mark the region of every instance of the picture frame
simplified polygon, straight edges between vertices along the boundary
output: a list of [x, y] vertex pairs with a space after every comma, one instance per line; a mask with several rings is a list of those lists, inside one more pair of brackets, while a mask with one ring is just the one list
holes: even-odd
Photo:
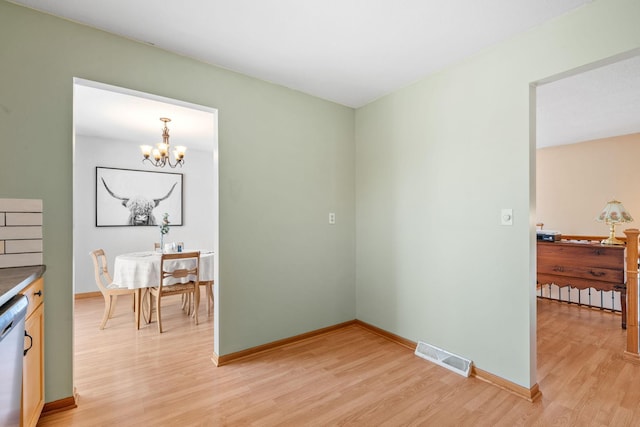
[[163, 213], [167, 213], [171, 226], [183, 226], [183, 174], [179, 173], [135, 170], [96, 166], [96, 192], [95, 209], [96, 227], [158, 226], [162, 220]]

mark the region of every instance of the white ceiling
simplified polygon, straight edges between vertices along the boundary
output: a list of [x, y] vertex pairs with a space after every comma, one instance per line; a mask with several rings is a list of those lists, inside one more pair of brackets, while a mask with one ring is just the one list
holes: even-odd
[[189, 0], [175, 1], [139, 0], [13, 0], [17, 3], [229, 69], [352, 107], [359, 107], [510, 36], [526, 30], [590, 2], [591, 0], [257, 0]]
[[159, 119], [164, 116], [172, 121], [168, 123], [170, 142], [173, 146], [183, 145], [190, 149], [213, 151], [212, 142], [215, 138], [214, 115], [207, 108], [155, 96], [91, 82], [82, 81], [74, 85], [74, 129], [76, 134], [129, 142], [139, 145], [155, 145], [162, 142], [162, 130], [165, 124]]
[[558, 145], [562, 145], [603, 138], [640, 132], [640, 55], [585, 72], [547, 84], [539, 86], [537, 90], [537, 148]]
[[[153, 0], [19, 0], [14, 2], [219, 66], [352, 107], [358, 107], [398, 89], [504, 39], [582, 6], [592, 0], [327, 0], [320, 1], [282, 0], [188, 0], [161, 3]], [[614, 77], [606, 73], [583, 75], [539, 87], [539, 146], [572, 142], [640, 131], [635, 108], [638, 103], [640, 74], [636, 64], [607, 71], [623, 75]], [[125, 119], [152, 126], [160, 139], [160, 115], [134, 118], [128, 108]], [[188, 126], [183, 128], [177, 112], [171, 115], [172, 140], [193, 130]], [[98, 116], [90, 118], [87, 112], [86, 120], [92, 120], [92, 125], [107, 128]], [[637, 95], [632, 99], [626, 96], [631, 91]], [[590, 105], [599, 108], [585, 112]]]

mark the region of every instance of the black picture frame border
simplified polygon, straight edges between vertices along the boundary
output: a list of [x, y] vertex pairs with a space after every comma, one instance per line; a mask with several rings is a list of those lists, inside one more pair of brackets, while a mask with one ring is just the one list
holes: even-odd
[[[149, 179], [150, 177], [164, 175], [162, 176], [173, 175], [179, 179], [179, 183], [176, 187], [180, 192], [180, 221], [178, 222], [169, 217], [171, 226], [184, 226], [184, 174], [176, 172], [153, 171], [133, 169], [102, 166], [96, 166], [95, 169], [95, 226], [100, 228], [107, 227], [156, 227], [160, 224], [131, 225], [133, 224], [99, 224], [98, 211], [99, 213], [99, 199], [98, 195], [101, 188], [105, 191], [101, 184], [100, 177], [101, 179], [100, 170], [121, 171], [125, 174], [130, 174], [134, 175], [138, 173], [143, 174]], [[162, 218], [157, 218], [158, 224]]]

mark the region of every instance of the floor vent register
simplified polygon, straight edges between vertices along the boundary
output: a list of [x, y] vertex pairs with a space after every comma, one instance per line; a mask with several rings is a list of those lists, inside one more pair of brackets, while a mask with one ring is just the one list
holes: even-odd
[[470, 375], [471, 366], [472, 362], [469, 360], [432, 345], [419, 341], [414, 354], [424, 359], [435, 363], [450, 370], [466, 377]]

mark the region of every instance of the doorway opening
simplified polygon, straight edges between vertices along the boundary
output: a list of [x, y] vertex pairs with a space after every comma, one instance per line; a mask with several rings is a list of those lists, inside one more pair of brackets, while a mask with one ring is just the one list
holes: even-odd
[[[161, 235], [159, 226], [164, 212], [161, 203], [151, 212], [156, 220], [143, 225], [124, 222], [120, 225], [106, 224], [98, 219], [99, 172], [124, 171], [130, 175], [177, 176], [183, 187], [177, 204], [180, 208], [180, 222], [171, 226], [169, 234], [164, 236], [164, 242], [182, 242], [186, 249], [212, 250], [214, 261], [213, 313], [214, 353], [218, 347], [219, 280], [218, 169], [218, 116], [217, 109], [74, 77], [73, 86], [73, 288], [75, 298], [97, 293], [98, 289], [94, 279], [94, 272], [90, 252], [101, 248], [107, 253], [109, 270], [113, 271], [115, 256], [119, 254], [153, 250]], [[153, 145], [162, 142], [163, 125], [160, 118], [170, 118], [171, 146], [183, 146], [187, 148], [183, 166], [161, 168], [144, 161], [140, 145]], [[123, 182], [120, 189], [110, 189], [113, 193], [124, 192], [135, 187], [136, 182]], [[130, 215], [119, 199], [115, 204], [123, 210], [117, 214]], [[102, 314], [96, 313], [96, 333], [100, 332], [99, 327]], [[124, 299], [119, 305], [126, 306]]]
[[[595, 236], [607, 237], [609, 227], [595, 220], [605, 204], [613, 198], [621, 200], [632, 215], [636, 212], [636, 222], [619, 226], [616, 230], [618, 236], [624, 236], [623, 229], [640, 227], [640, 202], [635, 195], [634, 174], [630, 173], [638, 165], [636, 160], [640, 152], [640, 121], [636, 120], [640, 113], [640, 50], [630, 52], [535, 82], [531, 89], [532, 133], [531, 201], [534, 211], [535, 222], [549, 234], [559, 233], [569, 239], [582, 236], [592, 241]], [[565, 301], [559, 310], [589, 310], [575, 305], [589, 305], [604, 309], [603, 317], [611, 317], [605, 322], [613, 335], [620, 331], [621, 318], [610, 313], [622, 311], [618, 292], [587, 289], [543, 287], [533, 295], [532, 309], [535, 314], [539, 295], [572, 302], [570, 307]], [[531, 251], [535, 267], [536, 245], [532, 244]], [[554, 313], [545, 302], [544, 313]], [[574, 333], [584, 335], [584, 329]], [[534, 325], [540, 326], [537, 316]], [[618, 351], [625, 351], [622, 345]]]

